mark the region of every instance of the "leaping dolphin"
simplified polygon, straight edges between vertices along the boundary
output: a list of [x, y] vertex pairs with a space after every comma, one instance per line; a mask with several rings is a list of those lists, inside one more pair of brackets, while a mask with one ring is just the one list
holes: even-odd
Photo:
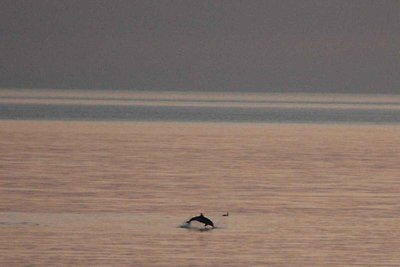
[[198, 216], [194, 217], [187, 221], [188, 224], [189, 222], [189, 224], [193, 221], [197, 221], [205, 224], [205, 228], [208, 225], [212, 226], [214, 229], [214, 225], [212, 221], [206, 217], [201, 213], [200, 216]]

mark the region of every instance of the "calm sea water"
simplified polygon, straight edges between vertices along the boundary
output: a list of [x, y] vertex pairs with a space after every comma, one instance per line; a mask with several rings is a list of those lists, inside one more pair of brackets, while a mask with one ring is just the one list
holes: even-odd
[[374, 124], [400, 124], [400, 96], [392, 95], [375, 96], [371, 95], [336, 95], [290, 94], [267, 94], [191, 93], [166, 93], [116, 92], [112, 93], [98, 92], [86, 92], [78, 91], [66, 92], [34, 91], [8, 91], [0, 92], [0, 119], [15, 120], [63, 120], [98, 121], [166, 121], [193, 122], [234, 122], [257, 123], [321, 123]]
[[[313, 96], [312, 101], [304, 96], [271, 96], [260, 100], [260, 96], [241, 97], [228, 96], [229, 103], [223, 103], [227, 96], [215, 96], [193, 101], [199, 97], [142, 96], [126, 101], [117, 97], [57, 96], [46, 95], [2, 95], [0, 133], [0, 266], [307, 266], [400, 266], [400, 127], [396, 121], [384, 117], [374, 123], [369, 112], [386, 112], [397, 114], [397, 102], [391, 98], [329, 99]], [[271, 125], [268, 119], [257, 120], [252, 116], [254, 109], [275, 111], [293, 109], [311, 113], [310, 107], [327, 112], [332, 108], [345, 114], [346, 120], [323, 120], [319, 113], [295, 122], [304, 122], [292, 125], [291, 120], [273, 118]], [[127, 121], [119, 116], [104, 117], [98, 108], [115, 112], [115, 106], [122, 110], [149, 107], [168, 116], [154, 119], [154, 113], [144, 114], [129, 113]], [[212, 219], [217, 227], [207, 231], [198, 223], [186, 228], [185, 221], [201, 212]], [[347, 119], [352, 113], [346, 110], [361, 112], [363, 120]], [[234, 112], [242, 109], [250, 119], [238, 120]], [[193, 115], [180, 114], [181, 110], [191, 110]], [[177, 109], [171, 113], [162, 113], [170, 107]], [[214, 115], [213, 109], [224, 111]], [[230, 217], [221, 216], [229, 211]], [[192, 110], [188, 104], [198, 107]]]

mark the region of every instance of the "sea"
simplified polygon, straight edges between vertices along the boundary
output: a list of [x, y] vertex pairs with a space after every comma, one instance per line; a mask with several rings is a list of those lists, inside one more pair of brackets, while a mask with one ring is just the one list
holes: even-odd
[[[176, 92], [4, 89], [0, 91], [0, 266], [400, 266], [400, 95], [306, 94], [197, 92]], [[201, 213], [214, 222], [215, 228], [196, 222], [188, 224], [187, 220]]]

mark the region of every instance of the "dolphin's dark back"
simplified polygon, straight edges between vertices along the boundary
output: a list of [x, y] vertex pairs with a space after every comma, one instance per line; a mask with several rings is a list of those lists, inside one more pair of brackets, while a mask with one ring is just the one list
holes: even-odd
[[201, 220], [201, 216], [196, 216], [194, 217], [193, 217], [189, 220], [186, 222], [189, 223], [193, 221], [199, 221], [200, 218]]
[[213, 227], [214, 227], [214, 226], [213, 222], [209, 219], [205, 217], [202, 217], [202, 218], [201, 222], [205, 224], [205, 225], [209, 225]]
[[193, 221], [197, 221], [205, 224], [205, 226], [209, 225], [213, 227], [214, 227], [214, 226], [213, 222], [209, 219], [203, 216], [203, 214], [199, 215], [201, 216], [196, 216], [192, 218], [188, 221], [187, 222], [187, 223], [191, 223]]

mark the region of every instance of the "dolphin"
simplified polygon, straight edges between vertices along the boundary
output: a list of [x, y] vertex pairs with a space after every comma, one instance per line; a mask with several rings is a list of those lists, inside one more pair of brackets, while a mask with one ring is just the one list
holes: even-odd
[[214, 225], [212, 221], [206, 217], [201, 213], [200, 216], [198, 216], [194, 217], [187, 221], [188, 224], [189, 222], [189, 224], [193, 221], [197, 221], [205, 224], [205, 228], [208, 225], [212, 226], [214, 229]]

